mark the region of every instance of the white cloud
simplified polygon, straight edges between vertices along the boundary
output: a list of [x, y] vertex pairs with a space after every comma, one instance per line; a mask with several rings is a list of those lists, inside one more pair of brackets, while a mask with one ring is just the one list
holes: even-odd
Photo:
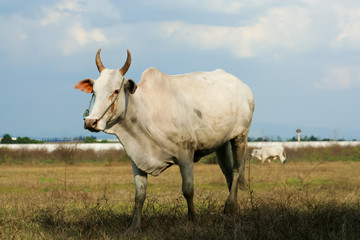
[[85, 2], [84, 0], [63, 0], [63, 1], [56, 5], [56, 8], [62, 11], [67, 10], [75, 12], [86, 12], [86, 8], [80, 4]]
[[318, 88], [327, 89], [346, 89], [355, 86], [360, 86], [360, 67], [346, 66], [342, 66], [338, 67], [335, 67], [329, 70], [328, 71], [324, 78], [322, 78], [320, 82], [316, 82], [314, 85]]
[[[107, 0], [101, 2], [94, 0], [87, 1], [81, 0], [63, 0], [45, 7], [39, 6], [37, 14], [26, 14], [16, 13], [8, 15], [0, 15], [0, 22], [5, 23], [0, 25], [0, 48], [15, 60], [25, 60], [27, 56], [31, 56], [36, 52], [36, 57], [40, 62], [42, 57], [69, 55], [79, 52], [100, 42], [106, 44], [110, 41], [105, 27], [101, 27], [108, 22], [122, 24], [117, 20], [121, 19], [116, 7]], [[100, 18], [101, 24], [96, 21], [96, 17]]]
[[98, 29], [92, 29], [88, 31], [85, 30], [82, 26], [80, 22], [75, 22], [73, 26], [68, 30], [68, 35], [64, 42], [61, 44], [64, 54], [68, 55], [72, 52], [79, 46], [84, 46], [92, 42], [106, 42], [107, 40], [104, 34]]
[[300, 7], [293, 6], [291, 7], [275, 8], [268, 10], [266, 16], [258, 18], [256, 22], [252, 25], [236, 27], [222, 26], [197, 25], [181, 22], [168, 22], [163, 24], [170, 39], [177, 42], [186, 43], [193, 47], [205, 49], [226, 49], [234, 55], [238, 57], [255, 57], [270, 54], [276, 56], [279, 49], [284, 49], [288, 51], [302, 51], [312, 44], [312, 39], [307, 37], [311, 20], [307, 10]]
[[236, 0], [201, 0], [199, 1], [198, 1], [202, 7], [208, 10], [208, 11], [225, 13], [230, 14], [238, 13], [242, 8], [242, 3]]
[[41, 25], [45, 26], [49, 24], [53, 24], [57, 25], [65, 23], [63, 21], [67, 19], [72, 18], [78, 14], [82, 13], [86, 13], [86, 8], [79, 3], [82, 1], [76, 0], [64, 0], [52, 6], [42, 7], [42, 9], [44, 16], [42, 20], [40, 21]]
[[231, 14], [239, 13], [243, 8], [244, 4], [237, 0], [193, 0], [173, 1], [153, 0], [149, 0], [144, 2], [150, 6], [156, 6], [160, 8], [173, 9], [183, 9], [197, 11], [201, 11]]
[[[299, 0], [297, 5], [288, 5], [288, 2], [279, 0], [267, 1], [262, 5], [260, 0], [248, 2], [240, 2], [233, 0], [186, 0], [182, 2], [170, 3], [161, 1], [164, 13], [169, 6], [204, 12], [214, 12], [233, 15], [231, 19], [238, 19], [236, 14], [249, 10], [255, 13], [245, 21], [240, 17], [241, 22], [218, 25], [194, 24], [185, 20], [175, 21], [150, 21], [136, 22], [134, 17], [131, 24], [121, 21], [121, 14], [116, 5], [109, 0], [102, 1], [90, 0], [62, 0], [50, 6], [41, 8], [40, 17], [31, 19], [19, 15], [16, 19], [16, 26], [13, 30], [6, 26], [0, 26], [1, 33], [0, 46], [5, 39], [13, 44], [23, 44], [27, 42], [32, 42], [55, 45], [64, 54], [68, 55], [97, 43], [116, 44], [122, 43], [153, 48], [173, 48], [177, 47], [210, 50], [222, 49], [239, 58], [253, 58], [274, 59], [283, 58], [286, 54], [303, 52], [314, 50], [316, 46], [329, 46], [330, 41], [332, 47], [360, 47], [360, 11], [355, 8], [336, 7], [339, 27], [327, 28], [328, 18], [332, 22], [336, 17], [331, 15], [331, 11], [319, 11], [323, 4]], [[153, 6], [160, 6], [160, 0], [150, 0], [144, 2]], [[273, 7], [266, 10], [266, 6], [274, 6], [278, 5], [281, 7]]]
[[92, 27], [90, 19], [95, 15], [99, 17], [105, 16], [108, 18], [119, 19], [120, 15], [114, 6], [108, 1], [101, 1], [101, 2], [93, 0], [89, 1], [79, 0], [64, 0], [52, 6], [44, 7], [43, 10], [43, 17], [40, 21], [41, 26], [48, 27], [52, 27], [57, 29], [57, 33], [59, 37], [56, 44], [57, 44], [65, 55], [70, 55], [81, 48], [93, 43], [100, 42], [106, 43], [108, 40], [104, 32], [100, 28]]
[[339, 33], [334, 40], [331, 41], [330, 46], [340, 48], [345, 48], [360, 49], [360, 8], [346, 8], [342, 6], [335, 6], [334, 8], [338, 15], [339, 21], [338, 19], [339, 25]]

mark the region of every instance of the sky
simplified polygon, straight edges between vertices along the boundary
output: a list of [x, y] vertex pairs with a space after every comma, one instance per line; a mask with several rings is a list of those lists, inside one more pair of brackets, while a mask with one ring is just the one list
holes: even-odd
[[125, 62], [127, 48], [132, 54], [132, 64], [126, 76], [138, 82], [143, 71], [149, 67], [155, 67], [167, 74], [178, 74], [199, 71], [209, 71], [219, 68], [233, 74], [249, 85], [255, 95], [255, 109], [250, 137], [272, 136], [288, 138], [296, 135], [295, 129], [300, 128], [305, 135], [328, 138], [360, 139], [360, 39], [360, 0], [251, 0], [246, 1], [230, 0], [142, 0], [123, 1], [107, 0], [55, 0], [51, 1], [39, 0], [0, 0], [0, 135], [8, 133], [13, 136], [27, 136], [33, 138], [69, 137], [94, 135], [99, 138], [113, 138], [105, 133], [94, 134], [83, 129], [82, 114], [88, 106], [91, 96], [73, 88], [74, 84], [85, 78], [97, 78], [99, 74], [94, 60], [97, 49], [102, 48], [101, 57], [106, 68], [119, 69]]

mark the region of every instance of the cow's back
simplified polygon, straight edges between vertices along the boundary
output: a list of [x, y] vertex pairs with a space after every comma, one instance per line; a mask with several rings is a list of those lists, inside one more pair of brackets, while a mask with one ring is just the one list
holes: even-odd
[[154, 68], [145, 70], [138, 88], [147, 93], [152, 104], [149, 107], [154, 124], [158, 124], [159, 128], [173, 136], [177, 131], [181, 134], [177, 137], [187, 141], [193, 141], [196, 149], [210, 149], [231, 139], [240, 134], [248, 128], [250, 124], [254, 107], [253, 95], [249, 87], [236, 77], [222, 70], [217, 70], [210, 72], [200, 72], [178, 75], [167, 75]]
[[282, 155], [284, 150], [285, 149], [281, 146], [273, 146], [271, 147], [263, 147], [262, 150], [263, 155], [270, 156]]

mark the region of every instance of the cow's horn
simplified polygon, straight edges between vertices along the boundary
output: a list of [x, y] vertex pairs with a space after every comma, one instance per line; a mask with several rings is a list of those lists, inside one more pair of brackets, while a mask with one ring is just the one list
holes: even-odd
[[127, 59], [125, 63], [121, 69], [119, 70], [122, 76], [124, 76], [128, 70], [130, 66], [131, 62], [131, 55], [129, 50], [127, 50]]
[[98, 69], [99, 72], [101, 73], [105, 68], [103, 65], [101, 60], [100, 57], [101, 48], [100, 48], [97, 53], [96, 56], [96, 60], [95, 58], [96, 62], [96, 65]]

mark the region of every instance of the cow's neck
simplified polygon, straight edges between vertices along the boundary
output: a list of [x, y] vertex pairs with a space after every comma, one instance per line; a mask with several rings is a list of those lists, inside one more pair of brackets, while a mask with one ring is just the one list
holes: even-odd
[[134, 155], [135, 152], [139, 152], [139, 146], [149, 146], [149, 142], [156, 142], [156, 140], [152, 134], [149, 127], [150, 121], [148, 117], [148, 113], [146, 105], [147, 101], [143, 99], [142, 93], [140, 89], [134, 94], [128, 94], [128, 102], [127, 111], [123, 119], [120, 120], [110, 128], [105, 131], [106, 133], [115, 134], [119, 140], [126, 150], [129, 156]]

